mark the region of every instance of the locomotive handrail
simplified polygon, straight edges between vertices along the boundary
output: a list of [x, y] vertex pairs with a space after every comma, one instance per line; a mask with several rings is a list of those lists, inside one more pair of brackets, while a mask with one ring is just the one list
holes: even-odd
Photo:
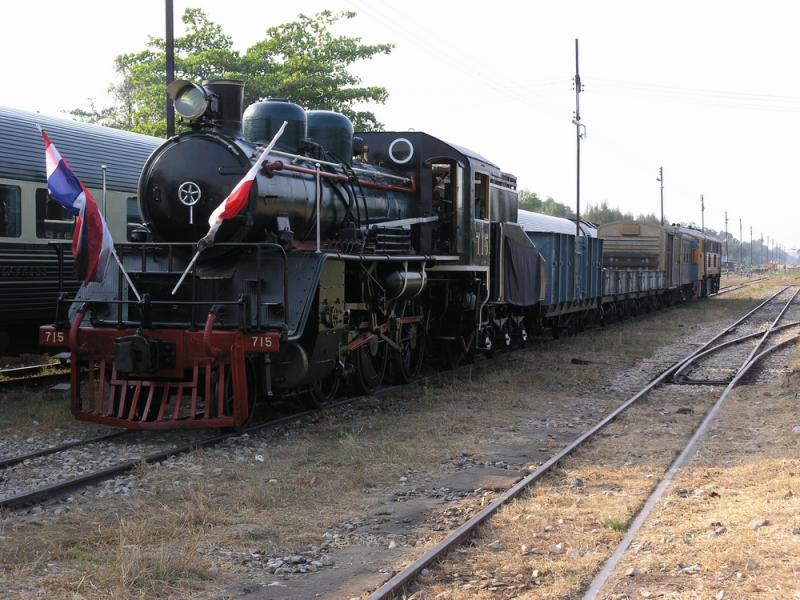
[[[341, 168], [341, 164], [333, 162], [311, 158], [307, 156], [303, 156], [273, 149], [270, 154], [281, 156], [310, 163], [315, 163], [336, 168]], [[366, 169], [352, 167], [353, 172], [377, 178], [393, 179], [407, 183], [414, 183], [413, 178], [394, 175], [389, 173], [377, 172]]]
[[[372, 173], [374, 181], [370, 181], [358, 178], [357, 182], [360, 186], [382, 190], [389, 190], [413, 193], [417, 192], [416, 179], [412, 177], [410, 178], [391, 177], [388, 175]], [[285, 170], [315, 176], [316, 178], [317, 174], [316, 169], [289, 164], [286, 164], [281, 161], [268, 162], [266, 160], [262, 165], [261, 169], [268, 177], [272, 177], [275, 171]], [[343, 183], [349, 182], [350, 178], [346, 175], [338, 173], [320, 172], [319, 177], [336, 181]], [[408, 183], [408, 187], [404, 187], [388, 183], [382, 183], [376, 180], [383, 177], [387, 178], [398, 179]], [[324, 161], [309, 161], [316, 164], [320, 164], [333, 165]], [[355, 171], [364, 171], [362, 170], [352, 169]]]

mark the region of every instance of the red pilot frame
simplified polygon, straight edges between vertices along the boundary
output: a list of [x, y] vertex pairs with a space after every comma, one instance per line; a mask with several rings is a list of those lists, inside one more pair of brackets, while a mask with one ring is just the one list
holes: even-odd
[[[231, 427], [244, 424], [250, 418], [255, 381], [248, 381], [248, 361], [259, 355], [278, 352], [280, 348], [281, 331], [214, 330], [216, 315], [210, 312], [202, 331], [175, 329], [140, 330], [111, 328], [81, 328], [84, 312], [78, 311], [73, 318], [68, 332], [52, 326], [41, 326], [39, 334], [40, 345], [47, 347], [68, 347], [71, 354], [71, 411], [78, 419], [133, 429], [155, 429]], [[169, 348], [169, 360], [146, 372], [118, 372], [118, 346], [122, 340], [136, 338], [155, 347]]]

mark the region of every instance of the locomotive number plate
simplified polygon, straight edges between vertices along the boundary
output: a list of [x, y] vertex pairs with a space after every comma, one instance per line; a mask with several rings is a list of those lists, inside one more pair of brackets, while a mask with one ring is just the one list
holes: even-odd
[[65, 330], [58, 330], [54, 327], [50, 326], [41, 326], [39, 332], [39, 345], [45, 347], [63, 347], [67, 346], [67, 342], [68, 332]]
[[265, 353], [276, 352], [279, 350], [280, 342], [280, 334], [276, 332], [264, 332], [266, 333], [251, 334], [246, 337], [249, 342], [248, 349], [251, 352], [260, 352]]

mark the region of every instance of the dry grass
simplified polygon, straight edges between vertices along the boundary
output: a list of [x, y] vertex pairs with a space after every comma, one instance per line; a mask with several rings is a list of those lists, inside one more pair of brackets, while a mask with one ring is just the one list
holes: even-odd
[[[310, 426], [262, 441], [252, 440], [243, 462], [235, 461], [235, 448], [218, 448], [194, 453], [188, 461], [177, 465], [144, 468], [139, 472], [147, 491], [133, 496], [80, 502], [69, 515], [19, 519], [9, 515], [0, 521], [0, 590], [19, 590], [19, 597], [76, 595], [80, 597], [215, 597], [215, 590], [242, 570], [234, 557], [241, 552], [289, 553], [319, 542], [321, 534], [338, 521], [363, 514], [381, 502], [403, 474], [436, 477], [443, 465], [463, 451], [476, 455], [513, 435], [509, 428], [541, 415], [562, 416], [597, 397], [597, 410], [622, 393], [595, 391], [598, 384], [607, 385], [616, 371], [642, 357], [658, 361], [657, 348], [712, 320], [731, 318], [753, 303], [737, 292], [714, 300], [676, 308], [570, 338], [539, 344], [531, 351], [506, 355], [458, 374], [448, 383], [405, 391], [410, 397], [397, 396], [374, 403], [373, 408], [325, 418]], [[563, 524], [579, 521], [583, 530], [600, 532], [603, 545], [613, 543], [620, 535], [618, 523], [626, 523], [641, 494], [652, 482], [642, 470], [619, 463], [620, 438], [608, 434], [608, 463], [567, 466], [547, 483], [554, 493], [548, 502], [516, 516], [511, 508], [504, 518], [525, 524], [508, 547], [534, 532], [541, 536], [535, 544], [556, 543]], [[582, 567], [558, 576], [564, 589], [575, 589], [589, 563], [599, 560], [587, 538], [582, 556], [531, 555], [529, 566], [553, 573], [571, 564]], [[614, 474], [613, 485], [595, 495], [598, 506], [586, 505], [586, 489], [606, 474]], [[219, 550], [213, 557], [196, 553], [202, 547]], [[570, 364], [573, 357], [591, 360], [591, 365]], [[583, 488], [570, 487], [576, 477], [586, 482]], [[253, 462], [253, 453], [263, 454], [265, 462]]]
[[65, 426], [74, 426], [75, 421], [69, 410], [69, 397], [67, 393], [47, 390], [40, 390], [34, 391], [17, 388], [0, 394], [0, 401], [4, 409], [0, 412], [0, 435], [7, 433], [16, 433], [25, 434], [38, 431], [44, 431]]
[[736, 274], [729, 275], [723, 274], [721, 278], [720, 286], [724, 287], [742, 284], [752, 280], [761, 276], [762, 275], [753, 274], [749, 276]]
[[[627, 555], [620, 569], [637, 568], [642, 574], [632, 579], [618, 576], [608, 585], [609, 595], [623, 593], [671, 598], [694, 598], [699, 593], [727, 598], [800, 598], [800, 471], [800, 435], [792, 431], [799, 423], [796, 376], [786, 384], [765, 389], [744, 388], [730, 398], [693, 460], [679, 475], [672, 491], [662, 503], [638, 537], [639, 552]], [[687, 490], [687, 495], [677, 495], [675, 490]], [[767, 520], [765, 525], [756, 527], [758, 520]]]
[[[560, 468], [548, 475], [525, 496], [502, 510], [480, 533], [470, 546], [447, 561], [421, 582], [420, 598], [574, 598], [585, 587], [622, 538], [628, 524], [701, 418], [701, 412], [710, 406], [715, 398], [707, 394], [701, 397], [695, 396], [677, 400], [662, 392], [631, 409], [609, 426], [590, 444], [562, 462]], [[676, 406], [685, 407], [690, 399], [694, 413], [675, 413]], [[503, 549], [494, 549], [489, 545], [497, 539]]]

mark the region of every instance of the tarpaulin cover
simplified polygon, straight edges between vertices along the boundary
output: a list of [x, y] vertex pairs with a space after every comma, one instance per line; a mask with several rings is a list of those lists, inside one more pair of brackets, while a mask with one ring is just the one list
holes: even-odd
[[538, 303], [540, 296], [540, 264], [541, 258], [539, 252], [532, 243], [524, 244], [508, 236], [504, 236], [506, 254], [505, 267], [505, 295], [508, 303], [518, 306], [530, 306]]

